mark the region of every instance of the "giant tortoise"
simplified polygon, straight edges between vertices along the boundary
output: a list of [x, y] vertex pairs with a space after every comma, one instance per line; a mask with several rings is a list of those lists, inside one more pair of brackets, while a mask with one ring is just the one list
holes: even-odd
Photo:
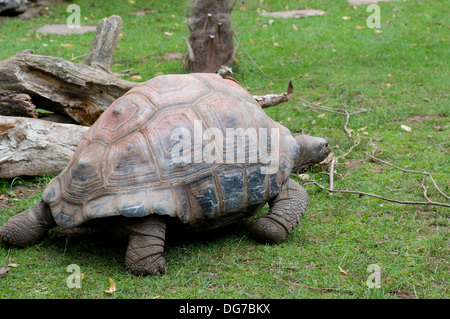
[[29, 209], [10, 218], [0, 229], [0, 239], [7, 244], [23, 247], [38, 242], [54, 227], [69, 228], [84, 226], [100, 227], [127, 237], [129, 241], [125, 261], [127, 270], [136, 275], [157, 275], [167, 272], [163, 254], [167, 226], [178, 223], [190, 231], [211, 229], [227, 225], [255, 214], [268, 202], [270, 209], [269, 215], [256, 220], [250, 229], [250, 234], [256, 241], [266, 243], [280, 243], [295, 229], [305, 211], [308, 201], [308, 193], [290, 175], [293, 167], [302, 168], [322, 161], [330, 151], [326, 139], [302, 135], [294, 138], [288, 129], [271, 119], [249, 93], [234, 79], [206, 73], [162, 75], [140, 84], [112, 103], [85, 134], [67, 167], [47, 185], [40, 200]]

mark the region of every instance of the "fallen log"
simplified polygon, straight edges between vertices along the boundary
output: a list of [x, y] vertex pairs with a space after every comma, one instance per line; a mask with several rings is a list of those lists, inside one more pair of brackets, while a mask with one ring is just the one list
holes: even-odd
[[[113, 15], [109, 18], [104, 18], [98, 23], [95, 36], [89, 52], [84, 61], [80, 63], [75, 63], [56, 57], [36, 55], [30, 50], [20, 51], [8, 59], [0, 61], [0, 92], [10, 91], [28, 95], [35, 107], [66, 115], [83, 125], [92, 125], [95, 121], [112, 102], [134, 87], [137, 83], [124, 80], [115, 76], [110, 71], [113, 56], [119, 36], [122, 23], [121, 17]], [[6, 115], [11, 113], [2, 112], [0, 115]]]
[[19, 176], [30, 176], [57, 175], [66, 167], [70, 160], [83, 135], [89, 128], [81, 125], [55, 123], [39, 119], [20, 117], [12, 117], [0, 116], [0, 178], [11, 178]]

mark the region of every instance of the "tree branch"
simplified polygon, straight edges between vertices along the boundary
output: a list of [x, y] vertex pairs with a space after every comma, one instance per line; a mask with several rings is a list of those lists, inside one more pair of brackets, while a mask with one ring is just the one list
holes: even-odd
[[411, 201], [402, 201], [384, 197], [379, 195], [368, 193], [358, 191], [342, 189], [330, 189], [323, 186], [319, 184], [315, 181], [312, 181], [307, 183], [307, 184], [311, 183], [315, 185], [320, 188], [329, 192], [344, 193], [356, 194], [361, 195], [372, 197], [388, 201], [401, 204], [423, 205], [433, 205], [446, 207], [450, 207], [450, 204], [443, 203], [431, 201], [429, 199], [427, 202]]
[[432, 182], [438, 192], [443, 196], [448, 199], [450, 199], [450, 197], [441, 191], [441, 190], [437, 185], [430, 172], [423, 172], [411, 170], [404, 169], [394, 165], [386, 161], [376, 158], [376, 157], [365, 152], [364, 154], [372, 159], [383, 163], [387, 165], [397, 169], [404, 172], [411, 173], [420, 174], [428, 176]]
[[257, 102], [261, 105], [262, 108], [265, 108], [273, 106], [289, 101], [292, 97], [294, 88], [293, 85], [293, 79], [290, 79], [287, 90], [287, 92], [278, 95], [276, 94], [269, 94], [262, 96], [253, 96]]

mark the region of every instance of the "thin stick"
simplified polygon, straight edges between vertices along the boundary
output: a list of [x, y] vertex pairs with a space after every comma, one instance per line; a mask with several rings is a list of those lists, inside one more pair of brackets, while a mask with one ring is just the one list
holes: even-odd
[[320, 188], [329, 192], [346, 193], [356, 194], [361, 195], [372, 197], [388, 201], [396, 203], [404, 204], [421, 205], [433, 205], [446, 207], [450, 207], [450, 204], [443, 203], [431, 201], [424, 202], [414, 201], [404, 201], [392, 199], [377, 195], [358, 191], [342, 189], [330, 189], [323, 186], [314, 181], [309, 182], [313, 184]]
[[276, 279], [277, 279], [281, 280], [287, 284], [291, 285], [298, 286], [306, 288], [323, 292], [328, 292], [332, 291], [341, 290], [349, 291], [351, 289], [332, 288], [331, 287], [329, 288], [315, 287], [309, 286], [295, 282], [294, 282], [290, 280], [288, 281], [278, 276], [274, 276], [276, 275], [272, 276]]
[[354, 145], [350, 147], [350, 149], [345, 153], [338, 156], [338, 159], [346, 157], [354, 148], [360, 144], [361, 140], [360, 136], [359, 135], [358, 133], [357, 136], [357, 137], [354, 142]]
[[327, 292], [335, 290], [339, 290], [335, 288], [327, 288], [315, 287], [309, 286], [294, 282], [291, 281], [287, 282], [291, 285], [298, 286], [306, 288], [313, 290], [317, 290], [323, 292]]
[[[300, 105], [313, 109], [318, 109], [333, 113], [344, 115], [346, 115], [346, 121], [344, 125], [344, 130], [347, 134], [350, 139], [352, 136], [351, 131], [348, 127], [349, 122], [351, 114], [354, 114], [366, 112], [364, 109], [356, 112], [351, 113], [346, 110], [344, 109], [338, 109], [324, 106], [320, 106], [306, 105], [303, 103]], [[308, 103], [310, 102], [305, 101]]]
[[351, 132], [348, 128], [348, 126], [347, 128], [350, 119], [350, 115], [348, 111], [344, 110], [341, 111], [345, 112], [346, 116], [346, 123], [344, 125], [344, 130], [348, 135], [349, 138], [353, 137], [351, 136]]
[[436, 189], [441, 195], [448, 199], [450, 199], [450, 197], [441, 191], [441, 190], [437, 185], [430, 172], [423, 172], [405, 169], [399, 167], [392, 164], [388, 162], [375, 157], [375, 156], [369, 154], [365, 152], [364, 154], [371, 158], [375, 160], [383, 163], [387, 165], [402, 171], [404, 172], [411, 173], [426, 175], [429, 177]]
[[330, 189], [333, 190], [334, 188], [334, 170], [335, 160], [337, 159], [333, 158], [330, 165]]
[[427, 190], [424, 184], [425, 180], [425, 177], [423, 177], [421, 182], [421, 186], [423, 189], [424, 190], [423, 195], [425, 199], [429, 202], [431, 202], [430, 198], [427, 195]]
[[188, 40], [184, 37], [183, 38], [183, 39], [187, 47], [188, 51], [189, 58], [191, 62], [195, 62], [195, 56], [192, 48]]
[[[345, 115], [346, 115], [344, 109], [331, 108], [331, 107], [316, 105], [310, 102], [305, 100], [301, 100], [302, 102], [300, 105], [306, 107], [313, 109], [317, 109], [324, 110], [329, 112], [334, 113]], [[364, 113], [368, 111], [364, 109], [360, 109], [360, 110], [353, 112], [349, 112], [350, 115]], [[303, 102], [307, 102], [306, 103], [310, 105], [307, 105]]]

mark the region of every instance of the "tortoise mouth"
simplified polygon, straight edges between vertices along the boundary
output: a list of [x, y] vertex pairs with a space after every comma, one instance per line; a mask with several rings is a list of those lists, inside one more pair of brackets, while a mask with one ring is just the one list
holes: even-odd
[[297, 172], [301, 172], [305, 170], [309, 167], [319, 163], [323, 161], [330, 154], [331, 150], [330, 146], [326, 140], [322, 138], [305, 135], [295, 136], [295, 138], [299, 146], [300, 152], [296, 160], [293, 170]]

